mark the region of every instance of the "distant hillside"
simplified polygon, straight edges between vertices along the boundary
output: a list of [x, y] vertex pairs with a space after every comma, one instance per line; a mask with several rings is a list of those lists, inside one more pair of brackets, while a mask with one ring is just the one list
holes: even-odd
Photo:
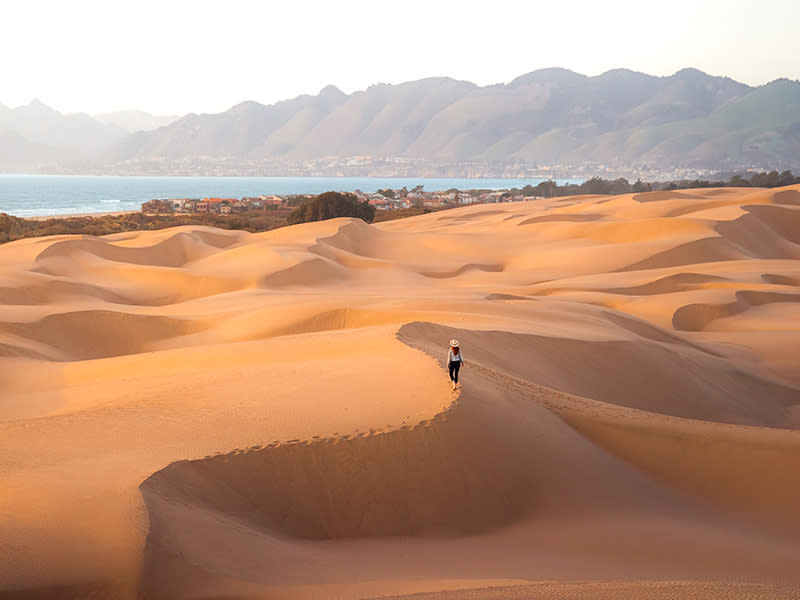
[[139, 131], [151, 131], [170, 124], [181, 118], [178, 116], [165, 116], [153, 115], [143, 111], [133, 110], [125, 110], [99, 114], [93, 116], [93, 118], [101, 123], [115, 125], [131, 133]]
[[58, 163], [66, 158], [64, 151], [30, 141], [19, 134], [11, 131], [0, 131], [0, 164], [5, 172], [23, 172], [27, 170], [39, 170]]
[[[587, 163], [621, 171], [678, 169], [729, 170], [751, 167], [769, 170], [800, 169], [800, 81], [778, 80], [757, 89], [724, 77], [713, 77], [691, 68], [667, 77], [656, 77], [619, 68], [592, 78], [563, 69], [544, 69], [524, 75], [509, 83], [483, 87], [447, 78], [432, 78], [395, 85], [381, 84], [347, 95], [331, 85], [315, 96], [304, 95], [268, 106], [246, 101], [220, 114], [187, 115], [161, 128], [118, 137], [98, 157], [96, 167], [105, 172], [150, 172], [154, 173], [237, 172], [260, 174], [318, 174], [314, 168], [329, 174], [373, 174], [370, 164], [439, 164], [558, 166], [565, 172]], [[18, 132], [32, 141], [60, 148], [64, 140], [34, 138]], [[366, 165], [361, 171], [351, 172], [342, 167], [355, 164]], [[3, 117], [9, 110], [0, 110], [0, 132]]]
[[114, 125], [103, 124], [84, 114], [63, 114], [35, 99], [27, 105], [12, 109], [0, 105], [0, 171], [38, 170], [89, 161], [99, 161], [102, 157], [102, 153], [113, 144], [122, 140], [127, 134], [124, 130]]
[[173, 161], [213, 157], [218, 159], [252, 161], [278, 159], [294, 162], [331, 157], [361, 156], [414, 158], [435, 161], [501, 161], [520, 160], [534, 164], [578, 163], [587, 161], [617, 165], [649, 164], [663, 169], [680, 166], [716, 169], [756, 165], [779, 168], [796, 168], [800, 151], [800, 83], [782, 80], [757, 88], [688, 68], [670, 77], [655, 77], [626, 70], [614, 70], [593, 78], [560, 69], [546, 69], [522, 76], [508, 84], [485, 87], [445, 78], [428, 79], [397, 85], [377, 85], [348, 96], [331, 87], [314, 97], [304, 96], [269, 106], [246, 102], [218, 115], [190, 115], [158, 131], [131, 136], [113, 150], [112, 161]]

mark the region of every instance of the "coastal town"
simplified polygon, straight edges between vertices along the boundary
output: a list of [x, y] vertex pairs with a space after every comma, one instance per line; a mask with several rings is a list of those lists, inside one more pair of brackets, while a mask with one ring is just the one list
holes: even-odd
[[[408, 208], [423, 208], [438, 209], [470, 204], [521, 201], [536, 198], [517, 189], [507, 190], [478, 190], [462, 191], [454, 189], [444, 191], [424, 192], [421, 185], [409, 191], [405, 188], [397, 190], [385, 189], [372, 193], [355, 190], [352, 194], [361, 202], [365, 201], [379, 210], [388, 210]], [[142, 213], [208, 214], [228, 215], [293, 208], [314, 195], [265, 195], [254, 197], [232, 198], [213, 197], [199, 198], [176, 198], [154, 199], [142, 204]]]
[[[718, 174], [719, 179], [704, 179], [645, 182], [639, 179], [632, 183], [626, 177], [612, 180], [594, 177], [581, 183], [567, 182], [561, 184], [553, 180], [542, 180], [534, 185], [527, 183], [505, 189], [475, 189], [461, 190], [454, 188], [442, 191], [425, 192], [423, 185], [418, 185], [409, 190], [405, 187], [398, 189], [379, 189], [374, 192], [364, 192], [358, 189], [347, 193], [360, 202], [365, 202], [379, 211], [386, 211], [411, 208], [435, 210], [479, 203], [515, 202], [570, 195], [614, 195], [664, 190], [722, 187], [757, 187], [772, 188], [800, 184], [800, 176], [796, 176], [789, 170], [781, 171], [774, 169], [767, 172], [750, 171], [730, 175]], [[142, 212], [148, 214], [202, 214], [226, 215], [246, 213], [266, 213], [270, 211], [285, 211], [296, 207], [314, 197], [314, 194], [292, 194], [288, 195], [264, 195], [252, 197], [234, 198], [213, 197], [191, 198], [153, 199], [141, 205]]]

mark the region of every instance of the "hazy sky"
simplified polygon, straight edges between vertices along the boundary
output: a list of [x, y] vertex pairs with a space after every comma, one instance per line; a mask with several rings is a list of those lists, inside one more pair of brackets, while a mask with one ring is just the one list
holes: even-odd
[[0, 102], [12, 108], [38, 98], [60, 111], [93, 113], [132, 108], [159, 114], [222, 111], [243, 100], [253, 100], [267, 104], [301, 94], [314, 94], [330, 83], [349, 93], [379, 82], [396, 83], [432, 76], [448, 76], [484, 85], [505, 82], [538, 68], [563, 67], [592, 76], [620, 66], [654, 75], [669, 75], [687, 65], [756, 86], [781, 77], [800, 80], [800, 2], [796, 0], [651, 0], [471, 1], [406, 0], [399, 2], [348, 0], [328, 1], [152, 0], [4, 0], [0, 5]]

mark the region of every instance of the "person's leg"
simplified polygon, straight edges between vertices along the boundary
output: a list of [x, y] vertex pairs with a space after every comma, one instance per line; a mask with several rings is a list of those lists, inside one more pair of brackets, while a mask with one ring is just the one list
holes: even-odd
[[455, 361], [453, 362], [454, 368], [453, 377], [454, 383], [458, 384], [458, 376], [461, 364], [461, 362], [459, 361]]
[[456, 367], [457, 363], [454, 361], [450, 361], [448, 364], [449, 371], [449, 375], [451, 382], [454, 382], [454, 371]]

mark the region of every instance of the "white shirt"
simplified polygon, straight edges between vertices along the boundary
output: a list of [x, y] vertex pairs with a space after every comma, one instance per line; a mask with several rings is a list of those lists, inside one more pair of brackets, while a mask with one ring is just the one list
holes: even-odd
[[460, 350], [458, 354], [456, 355], [453, 351], [451, 347], [448, 352], [448, 356], [447, 360], [448, 364], [451, 362], [456, 361], [463, 362], [462, 356], [464, 352]]

